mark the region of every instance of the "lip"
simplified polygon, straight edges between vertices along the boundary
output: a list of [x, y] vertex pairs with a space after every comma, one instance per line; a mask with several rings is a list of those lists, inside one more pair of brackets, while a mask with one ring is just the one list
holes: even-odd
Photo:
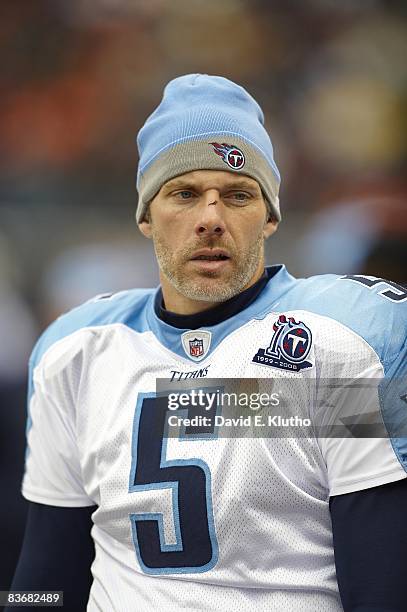
[[[221, 261], [226, 261], [230, 259], [230, 255], [228, 251], [224, 249], [216, 248], [212, 249], [208, 248], [204, 248], [194, 252], [190, 259], [190, 260], [195, 261], [206, 261], [204, 260], [197, 260], [198, 257], [205, 256], [223, 256], [227, 258], [226, 260], [218, 260]], [[213, 263], [211, 261], [207, 260], [209, 263]]]
[[[196, 269], [204, 273], [214, 273], [219, 272], [230, 264], [231, 259], [228, 251], [224, 249], [216, 248], [212, 249], [208, 248], [204, 248], [199, 250], [194, 253], [190, 259], [190, 261]], [[197, 259], [198, 257], [203, 256], [220, 256], [222, 255], [228, 259], [219, 259], [213, 260]]]
[[220, 260], [201, 260], [193, 259], [189, 261], [194, 267], [202, 272], [212, 272], [210, 273], [218, 272], [230, 265], [230, 259]]

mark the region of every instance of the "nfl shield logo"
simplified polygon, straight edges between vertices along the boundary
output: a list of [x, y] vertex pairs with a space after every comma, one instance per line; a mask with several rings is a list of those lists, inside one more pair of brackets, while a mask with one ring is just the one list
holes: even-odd
[[199, 357], [203, 355], [204, 351], [203, 345], [203, 341], [202, 339], [194, 338], [193, 340], [189, 340], [190, 355], [193, 357]]
[[184, 351], [188, 358], [194, 361], [201, 361], [208, 354], [211, 342], [211, 332], [207, 330], [202, 330], [198, 329], [185, 332], [181, 335], [181, 341]]

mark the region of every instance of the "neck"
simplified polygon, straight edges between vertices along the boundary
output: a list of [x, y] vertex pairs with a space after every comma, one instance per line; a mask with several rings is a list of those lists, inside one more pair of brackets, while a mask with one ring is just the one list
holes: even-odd
[[154, 304], [154, 309], [157, 317], [170, 326], [180, 329], [197, 329], [201, 327], [205, 327], [217, 325], [241, 312], [255, 301], [271, 278], [281, 269], [281, 265], [265, 270], [260, 279], [255, 283], [235, 296], [224, 302], [219, 303], [209, 310], [204, 311], [188, 315], [177, 314], [165, 309], [163, 305], [163, 296], [161, 288], [156, 294]]

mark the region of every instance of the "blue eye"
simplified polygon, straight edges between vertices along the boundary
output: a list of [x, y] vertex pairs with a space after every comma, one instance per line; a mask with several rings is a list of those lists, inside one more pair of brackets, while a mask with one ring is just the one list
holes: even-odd
[[240, 201], [246, 201], [244, 200], [248, 199], [248, 195], [246, 193], [242, 192], [238, 192], [234, 194], [235, 199], [239, 200]]
[[244, 192], [233, 192], [226, 196], [226, 197], [236, 203], [245, 203], [250, 199], [250, 195], [248, 193]]
[[184, 190], [177, 193], [177, 196], [184, 200], [189, 199], [192, 197], [193, 197], [193, 195], [192, 191], [186, 190]]

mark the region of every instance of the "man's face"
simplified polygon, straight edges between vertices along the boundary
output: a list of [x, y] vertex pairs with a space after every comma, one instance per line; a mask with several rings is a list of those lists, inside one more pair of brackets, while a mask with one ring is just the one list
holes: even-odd
[[167, 182], [150, 204], [148, 219], [140, 224], [141, 231], [153, 240], [160, 271], [165, 303], [168, 308], [177, 311], [171, 303], [177, 304], [177, 295], [193, 302], [205, 302], [208, 306], [229, 299], [251, 285], [261, 276], [264, 266], [264, 239], [275, 231], [277, 223], [268, 220], [268, 213], [258, 182], [248, 177], [229, 172], [206, 170], [188, 172]]

